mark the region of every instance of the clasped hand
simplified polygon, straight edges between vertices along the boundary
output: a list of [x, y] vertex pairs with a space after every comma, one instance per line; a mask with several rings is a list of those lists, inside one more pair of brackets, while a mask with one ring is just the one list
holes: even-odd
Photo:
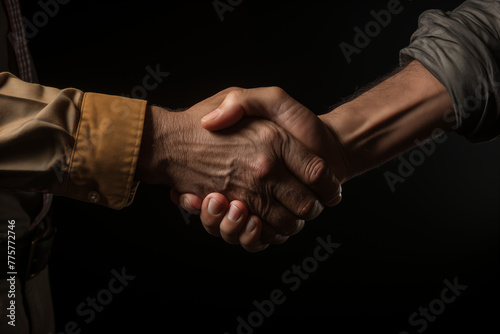
[[141, 180], [151, 183], [163, 183], [172, 186], [171, 199], [191, 213], [200, 213], [203, 225], [210, 234], [221, 237], [231, 244], [240, 244], [249, 251], [259, 251], [274, 243], [282, 243], [290, 236], [300, 231], [306, 221], [317, 217], [322, 211], [324, 205], [332, 206], [339, 203], [341, 196], [341, 186], [345, 173], [345, 162], [337, 151], [339, 146], [334, 135], [315, 114], [293, 99], [278, 87], [251, 89], [229, 88], [195, 105], [184, 112], [171, 112], [152, 106], [146, 116], [145, 132], [152, 134], [143, 138], [137, 170]]

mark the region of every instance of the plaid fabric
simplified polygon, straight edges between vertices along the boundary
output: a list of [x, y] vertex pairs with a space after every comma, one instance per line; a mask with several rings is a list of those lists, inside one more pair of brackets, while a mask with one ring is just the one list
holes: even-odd
[[[15, 53], [18, 66], [20, 79], [27, 82], [34, 82], [34, 77], [33, 68], [27, 44], [27, 40], [19, 0], [5, 0], [4, 2], [10, 23], [11, 31], [9, 38], [12, 44]], [[53, 194], [43, 193], [43, 207], [32, 223], [30, 229], [34, 228], [47, 214], [51, 205]]]
[[19, 70], [19, 75], [22, 80], [28, 82], [33, 82], [34, 76], [32, 72], [33, 67], [32, 66], [27, 45], [27, 41], [19, 0], [4, 0], [12, 32], [9, 34], [10, 40], [13, 46]]

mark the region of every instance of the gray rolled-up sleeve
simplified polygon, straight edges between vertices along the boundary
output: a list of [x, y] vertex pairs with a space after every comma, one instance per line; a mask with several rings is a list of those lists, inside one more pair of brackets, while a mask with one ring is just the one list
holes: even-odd
[[403, 66], [414, 59], [422, 63], [447, 89], [452, 99], [456, 117], [456, 131], [473, 142], [480, 142], [494, 139], [500, 136], [500, 73], [499, 69], [500, 51], [500, 1], [466, 1], [452, 12], [445, 12], [438, 10], [430, 10], [423, 13], [419, 19], [419, 26], [416, 32], [412, 35], [410, 45], [400, 51], [400, 62]]

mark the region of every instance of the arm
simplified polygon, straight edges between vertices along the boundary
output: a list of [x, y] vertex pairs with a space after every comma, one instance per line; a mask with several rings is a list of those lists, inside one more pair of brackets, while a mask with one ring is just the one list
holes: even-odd
[[319, 214], [323, 207], [317, 199], [316, 194], [328, 200], [336, 196], [333, 177], [324, 161], [281, 128], [273, 123], [262, 119], [248, 118], [229, 129], [214, 133], [202, 128], [200, 121], [206, 114], [218, 106], [233, 89], [227, 89], [197, 104], [184, 112], [170, 112], [158, 107], [147, 108], [152, 112], [146, 115], [145, 128], [137, 170], [137, 178], [145, 182], [167, 184], [183, 192], [191, 191], [202, 198], [214, 191], [222, 192], [231, 200], [238, 199], [245, 203], [252, 213], [258, 214], [284, 235], [294, 234], [304, 219], [311, 219]]
[[[414, 61], [400, 71], [353, 100], [318, 118], [309, 110], [278, 88], [241, 89], [235, 94], [228, 95], [222, 104], [214, 111], [202, 120], [203, 126], [211, 130], [217, 130], [238, 122], [243, 115], [263, 117], [272, 120], [284, 128], [308, 147], [325, 159], [337, 179], [335, 193], [339, 195], [340, 184], [391, 159], [433, 136], [439, 136], [454, 127], [455, 120], [450, 97], [443, 85], [435, 78], [418, 62]], [[207, 209], [210, 199], [215, 198], [220, 202], [226, 203], [222, 194], [212, 194], [202, 202], [199, 198], [190, 194], [182, 194], [173, 198], [186, 208], [186, 203], [192, 208], [199, 209], [201, 204], [201, 218], [205, 226], [220, 230], [221, 235], [229, 242], [234, 243], [238, 236], [233, 233], [233, 224], [227, 216], [210, 214]], [[334, 206], [340, 199], [340, 195], [329, 203]], [[242, 205], [236, 201], [230, 204]], [[239, 237], [246, 237], [244, 233]]]
[[329, 164], [339, 182], [343, 183], [351, 178], [377, 166], [414, 147], [418, 142], [451, 129], [455, 123], [451, 101], [445, 87], [437, 80], [418, 62], [414, 61], [400, 71], [353, 100], [320, 117], [321, 121], [309, 110], [292, 98], [282, 90], [275, 87], [246, 90], [242, 89], [235, 94], [229, 95], [217, 109], [202, 120], [203, 126], [212, 131], [222, 129], [238, 122], [244, 115], [261, 117], [272, 120], [288, 131], [312, 150], [323, 157]]
[[146, 102], [122, 97], [83, 92], [72, 88], [62, 90], [24, 82], [9, 73], [0, 73], [0, 188], [48, 192], [84, 201], [101, 204], [115, 209], [119, 209], [131, 203], [137, 187], [134, 176], [141, 141]]
[[426, 138], [440, 136], [444, 131], [455, 130], [474, 143], [500, 137], [500, 71], [498, 66], [500, 61], [500, 1], [469, 0], [451, 12], [430, 9], [419, 17], [419, 27], [412, 37], [410, 45], [401, 51], [400, 57], [402, 66], [408, 65], [403, 70], [353, 101], [342, 106], [330, 114], [320, 117], [341, 137], [351, 165], [352, 177], [373, 167], [390, 159], [412, 148]]
[[342, 152], [330, 152], [334, 154], [342, 154], [346, 157], [348, 174], [342, 175], [343, 182], [384, 163], [422, 143], [433, 136], [440, 136], [445, 132], [451, 130], [455, 124], [452, 102], [448, 93], [444, 86], [435, 78], [418, 62], [414, 61], [407, 66], [398, 73], [382, 82], [355, 99], [320, 117], [332, 132], [341, 144]]
[[[248, 208], [262, 216], [277, 230], [286, 235], [295, 233], [303, 224], [303, 220], [317, 216], [323, 210], [314, 193], [330, 196], [333, 181], [324, 161], [287, 133], [272, 123], [264, 120], [246, 120], [236, 129], [214, 134], [207, 131], [200, 126], [200, 119], [222, 102], [229, 89], [199, 103], [183, 113], [170, 112], [160, 107], [148, 106], [142, 101], [69, 89], [62, 90], [26, 83], [7, 73], [1, 73], [0, 78], [0, 147], [2, 158], [0, 165], [0, 188], [50, 192], [119, 209], [131, 202], [139, 181], [169, 185], [186, 192], [192, 192], [203, 197], [214, 191], [223, 192], [228, 198], [243, 200]], [[295, 196], [288, 196], [291, 190]]]
[[[401, 65], [410, 64], [402, 72], [349, 103], [321, 117], [342, 144], [339, 157], [344, 153], [349, 165], [346, 169], [348, 173], [344, 175], [337, 169], [333, 168], [337, 176], [344, 181], [384, 162], [418, 144], [422, 138], [438, 136], [451, 128], [474, 142], [494, 139], [500, 135], [500, 72], [498, 66], [500, 59], [500, 1], [471, 0], [465, 2], [455, 10], [447, 13], [437, 10], [426, 11], [419, 19], [419, 28], [412, 37], [411, 45], [401, 51]], [[219, 115], [221, 111], [213, 112], [218, 117], [204, 123], [204, 127], [216, 129], [236, 122], [247, 110], [234, 107]], [[213, 216], [202, 210], [201, 215], [204, 222], [215, 224], [222, 219]], [[182, 194], [183, 202], [191, 202], [195, 210], [201, 200], [188, 194]], [[274, 119], [274, 114], [264, 112], [261, 116]], [[273, 104], [269, 110], [277, 109]], [[310, 124], [316, 122], [310, 118]], [[226, 227], [221, 223], [221, 229]]]
[[400, 54], [401, 65], [406, 65], [415, 58], [446, 88], [452, 100], [456, 118], [455, 130], [472, 142], [491, 140], [500, 135], [500, 72], [499, 68], [500, 58], [500, 1], [472, 0], [467, 1], [451, 12], [445, 12], [438, 10], [430, 10], [423, 13], [419, 19], [419, 27], [412, 37], [410, 45], [402, 50]]

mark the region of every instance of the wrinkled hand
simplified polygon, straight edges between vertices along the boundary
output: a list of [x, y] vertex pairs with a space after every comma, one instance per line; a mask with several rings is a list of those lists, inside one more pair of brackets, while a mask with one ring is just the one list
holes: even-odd
[[[137, 169], [137, 179], [145, 182], [168, 184], [181, 193], [189, 193], [203, 199], [212, 192], [222, 193], [230, 201], [239, 200], [242, 205], [235, 205], [238, 218], [229, 211], [228, 220], [234, 221], [236, 227], [223, 232], [208, 223], [203, 225], [212, 234], [221, 235], [231, 243], [240, 243], [249, 250], [255, 251], [265, 246], [255, 244], [263, 236], [273, 239], [278, 235], [288, 236], [298, 232], [303, 226], [305, 220], [313, 219], [324, 209], [320, 202], [331, 203], [337, 195], [335, 188], [336, 181], [323, 160], [295, 138], [271, 121], [254, 118], [245, 118], [231, 128], [215, 132], [208, 131], [201, 126], [201, 119], [220, 105], [232, 90], [222, 92], [197, 104], [184, 112], [170, 112], [157, 107], [149, 107]], [[208, 200], [206, 210], [210, 213], [225, 212], [224, 204]], [[267, 224], [263, 224], [255, 215], [261, 217]], [[240, 226], [246, 227], [244, 234]]]
[[[312, 150], [324, 158], [336, 177], [331, 191], [335, 194], [330, 201], [322, 202], [332, 207], [341, 201], [341, 185], [347, 177], [347, 164], [342, 151], [341, 145], [337, 141], [333, 133], [315, 114], [292, 98], [288, 94], [278, 87], [270, 87], [268, 88], [246, 89], [232, 88], [220, 106], [202, 119], [203, 127], [211, 131], [215, 131], [232, 126], [241, 120], [244, 115], [260, 117], [271, 120], [291, 134]], [[228, 232], [235, 229], [234, 224], [229, 217], [236, 209], [244, 214], [248, 212], [244, 204], [236, 200], [229, 203], [223, 195], [218, 193], [212, 193], [202, 201], [199, 197], [188, 193], [180, 194], [173, 189], [171, 196], [173, 201], [180, 204], [187, 210], [191, 212], [201, 211], [201, 219], [204, 225], [212, 230], [219, 230], [222, 237], [229, 242], [234, 243], [234, 238], [227, 238]], [[253, 246], [254, 249], [262, 249], [266, 247], [266, 243], [281, 243], [287, 240], [286, 236], [264, 234]], [[224, 210], [215, 215], [209, 210], [209, 202], [216, 200]], [[243, 222], [239, 228], [244, 231], [246, 227]], [[255, 219], [257, 225], [266, 223]], [[324, 185], [329, 188], [332, 185]]]

